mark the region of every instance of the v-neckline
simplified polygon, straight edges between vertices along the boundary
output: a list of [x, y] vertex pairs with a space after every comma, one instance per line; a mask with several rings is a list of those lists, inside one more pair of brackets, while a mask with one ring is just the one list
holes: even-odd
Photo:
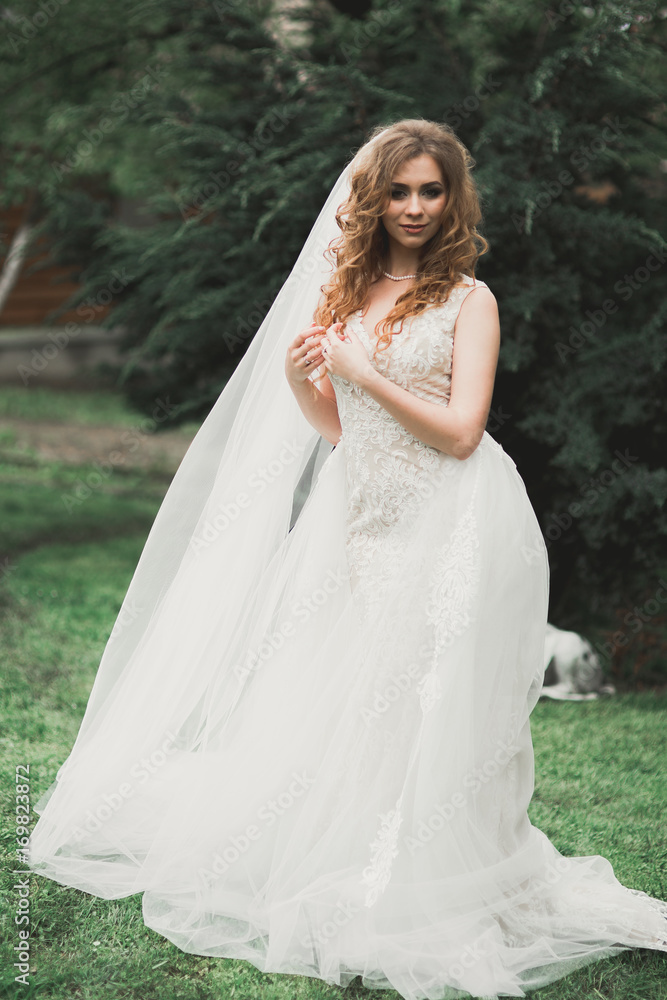
[[[370, 343], [376, 343], [380, 340], [375, 334], [371, 335], [368, 331], [363, 321], [363, 309], [359, 309], [353, 314], [357, 317], [359, 325]], [[383, 323], [386, 317], [383, 317], [376, 325]], [[396, 334], [392, 335], [392, 339]]]
[[[363, 308], [359, 308], [353, 315], [357, 317], [360, 326], [370, 343], [376, 342], [380, 339], [369, 333], [363, 321]], [[428, 308], [437, 308], [441, 305], [444, 305], [450, 301], [451, 296], [443, 303], [434, 303]], [[465, 286], [467, 282], [463, 281], [452, 287], [452, 291], [457, 288]], [[415, 317], [412, 315], [406, 318], [411, 320]], [[383, 323], [385, 318], [378, 321], [378, 323]], [[424, 312], [428, 312], [427, 308]], [[421, 313], [417, 315], [424, 315]]]
[[[424, 312], [431, 308], [437, 308], [442, 305], [444, 306], [451, 301], [451, 294], [457, 289], [468, 286], [465, 277], [471, 277], [463, 274], [461, 276], [462, 279], [453, 286], [447, 299], [443, 302], [432, 302]], [[359, 308], [354, 314], [358, 317], [360, 325], [369, 338], [372, 339], [362, 320], [363, 312], [363, 308]], [[383, 323], [386, 316], [377, 322], [379, 323]], [[480, 284], [484, 284], [480, 279], [476, 279]], [[414, 315], [413, 314], [406, 318], [412, 319]], [[417, 314], [422, 316], [422, 313]]]
[[370, 342], [372, 339], [365, 326], [363, 322], [363, 309], [358, 309], [354, 315], [358, 318], [359, 325]]

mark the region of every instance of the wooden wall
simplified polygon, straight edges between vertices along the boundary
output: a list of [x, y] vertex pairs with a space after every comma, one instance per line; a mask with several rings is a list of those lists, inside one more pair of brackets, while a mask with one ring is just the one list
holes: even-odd
[[[10, 295], [5, 307], [0, 314], [0, 327], [42, 326], [47, 324], [47, 317], [50, 312], [65, 302], [77, 288], [77, 284], [68, 279], [70, 269], [53, 266], [28, 274], [32, 265], [45, 258], [46, 245], [43, 239], [34, 253], [24, 262], [20, 276]], [[10, 245], [14, 234], [22, 219], [23, 210], [20, 206], [12, 209], [0, 209], [0, 231], [6, 246]], [[55, 325], [61, 325], [67, 322], [81, 322], [81, 316], [71, 309], [55, 321]], [[108, 308], [97, 311], [97, 318], [101, 320]], [[53, 320], [47, 325], [54, 325]]]

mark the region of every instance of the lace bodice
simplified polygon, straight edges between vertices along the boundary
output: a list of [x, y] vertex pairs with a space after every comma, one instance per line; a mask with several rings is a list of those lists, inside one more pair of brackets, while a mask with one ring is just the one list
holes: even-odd
[[[335, 391], [346, 456], [347, 482], [347, 547], [354, 581], [362, 575], [380, 546], [400, 546], [400, 537], [390, 537], [393, 527], [417, 508], [429, 492], [435, 474], [445, 475], [457, 460], [416, 438], [361, 387], [330, 372], [330, 379]], [[360, 311], [349, 319], [348, 323], [364, 345], [376, 370], [402, 387], [427, 400], [447, 406], [450, 396], [455, 324], [464, 300], [474, 288], [486, 283], [461, 274], [461, 283], [452, 290], [447, 300], [406, 321], [388, 348], [373, 355], [375, 340], [364, 327]], [[400, 556], [400, 551], [394, 551], [392, 562]], [[373, 590], [377, 595], [376, 579]]]
[[361, 318], [362, 310], [358, 311], [348, 322], [367, 348], [374, 367], [382, 374], [401, 386], [429, 401], [447, 403], [450, 395], [454, 336], [454, 328], [462, 305], [468, 293], [478, 286], [485, 286], [484, 282], [461, 275], [462, 284], [453, 289], [447, 301], [431, 307], [424, 312], [404, 322], [403, 329], [394, 336], [389, 347], [379, 352], [372, 359], [372, 347], [376, 341], [375, 334], [371, 335], [366, 329]]

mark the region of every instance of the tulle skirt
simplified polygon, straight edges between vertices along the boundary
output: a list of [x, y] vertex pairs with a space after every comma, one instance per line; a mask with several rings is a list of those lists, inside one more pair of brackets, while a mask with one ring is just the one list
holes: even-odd
[[156, 613], [140, 649], [141, 669], [128, 670], [104, 696], [104, 709], [87, 728], [37, 808], [42, 814], [30, 840], [31, 867], [56, 881], [108, 899], [142, 892], [144, 923], [188, 953], [246, 959], [262, 971], [302, 974], [345, 986], [359, 974], [367, 987], [393, 988], [408, 1000], [524, 995], [589, 962], [638, 946], [667, 950], [667, 904], [621, 885], [603, 856], [565, 858], [527, 818], [535, 779], [529, 717], [541, 690], [549, 563], [539, 526], [514, 463], [487, 433], [473, 455], [463, 463], [445, 455], [431, 491], [387, 537], [372, 539], [374, 558], [364, 579], [351, 576], [346, 545], [345, 441], [330, 453], [295, 525], [251, 583], [219, 557], [224, 530], [242, 530], [242, 520], [202, 534]]

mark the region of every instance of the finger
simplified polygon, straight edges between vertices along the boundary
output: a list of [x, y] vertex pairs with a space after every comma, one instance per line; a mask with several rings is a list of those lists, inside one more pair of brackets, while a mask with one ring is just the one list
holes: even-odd
[[313, 343], [310, 339], [308, 339], [295, 349], [297, 358], [298, 359], [305, 356], [307, 353], [316, 349], [317, 345]]
[[304, 330], [305, 335], [303, 339], [303, 344], [311, 344], [319, 337], [321, 337], [324, 332], [322, 326], [312, 330]]
[[324, 357], [323, 353], [319, 348], [311, 347], [311, 349], [303, 355], [303, 367], [308, 368], [316, 367], [320, 365]]
[[324, 331], [325, 327], [313, 325], [309, 328], [301, 331], [295, 339], [295, 345], [303, 344], [307, 339], [311, 338], [314, 334], [318, 334]]

